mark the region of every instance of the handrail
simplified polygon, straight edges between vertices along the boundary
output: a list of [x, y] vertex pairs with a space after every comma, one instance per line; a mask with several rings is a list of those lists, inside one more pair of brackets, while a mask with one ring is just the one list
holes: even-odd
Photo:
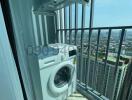
[[77, 28], [65, 29], [57, 29], [58, 31], [63, 30], [61, 31], [70, 30], [87, 30], [92, 29], [92, 30], [105, 29], [125, 29], [123, 28], [128, 29], [132, 29], [132, 26], [115, 26], [113, 27], [99, 27], [87, 28]]

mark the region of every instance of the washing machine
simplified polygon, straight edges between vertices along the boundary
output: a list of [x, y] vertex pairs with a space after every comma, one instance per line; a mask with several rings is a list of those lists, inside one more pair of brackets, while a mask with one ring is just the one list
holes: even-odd
[[48, 53], [43, 55], [47, 55], [46, 57], [42, 55], [40, 56], [39, 61], [40, 75], [42, 91], [43, 96], [43, 100], [64, 100], [70, 95], [74, 92], [76, 91], [76, 61], [77, 47], [73, 45], [71, 45], [56, 43], [58, 44], [50, 44], [48, 48], [47, 49]]

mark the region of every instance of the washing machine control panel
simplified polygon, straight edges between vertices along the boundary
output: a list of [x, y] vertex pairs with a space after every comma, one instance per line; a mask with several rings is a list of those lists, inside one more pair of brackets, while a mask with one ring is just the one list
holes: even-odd
[[69, 52], [69, 57], [74, 56], [76, 56], [77, 52], [77, 50], [72, 50], [70, 51]]
[[39, 59], [40, 70], [41, 69], [46, 68], [47, 67], [55, 65], [61, 62], [61, 55], [55, 55], [57, 56], [48, 57], [44, 59]]

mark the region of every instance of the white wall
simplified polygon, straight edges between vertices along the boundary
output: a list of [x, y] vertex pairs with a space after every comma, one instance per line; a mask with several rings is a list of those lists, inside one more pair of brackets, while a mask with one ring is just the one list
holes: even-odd
[[22, 91], [19, 79], [18, 74], [16, 67], [16, 66], [12, 53], [8, 38], [6, 29], [3, 16], [1, 7], [1, 3], [0, 6], [0, 100], [24, 100], [23, 97]]

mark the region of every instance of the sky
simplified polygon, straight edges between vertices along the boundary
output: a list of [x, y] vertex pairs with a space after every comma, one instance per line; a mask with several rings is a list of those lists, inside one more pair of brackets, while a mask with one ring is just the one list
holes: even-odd
[[[132, 0], [95, 0], [94, 13], [94, 19], [93, 26], [96, 27], [101, 27], [105, 26], [103, 27], [110, 26], [127, 26], [132, 25]], [[89, 27], [90, 6], [88, 6], [90, 5], [86, 6], [85, 27]], [[78, 8], [79, 12], [78, 19], [78, 27], [81, 27], [81, 21], [82, 11], [82, 7], [80, 4]], [[75, 19], [74, 21], [75, 17], [75, 9], [73, 4], [72, 11], [73, 9], [72, 22], [74, 28]]]
[[[132, 0], [94, 0], [94, 16], [93, 27], [99, 27], [120, 26], [132, 26]], [[90, 5], [87, 5], [86, 8], [85, 25], [85, 27], [89, 27], [90, 8]], [[81, 26], [82, 16], [82, 6], [80, 3], [78, 6], [78, 28], [82, 27]], [[72, 28], [76, 27], [75, 26], [75, 4], [73, 4], [72, 7]], [[69, 9], [67, 6], [67, 27], [69, 27]]]
[[94, 16], [94, 26], [121, 26], [126, 25], [124, 26], [131, 25], [132, 25], [132, 0], [95, 0]]

